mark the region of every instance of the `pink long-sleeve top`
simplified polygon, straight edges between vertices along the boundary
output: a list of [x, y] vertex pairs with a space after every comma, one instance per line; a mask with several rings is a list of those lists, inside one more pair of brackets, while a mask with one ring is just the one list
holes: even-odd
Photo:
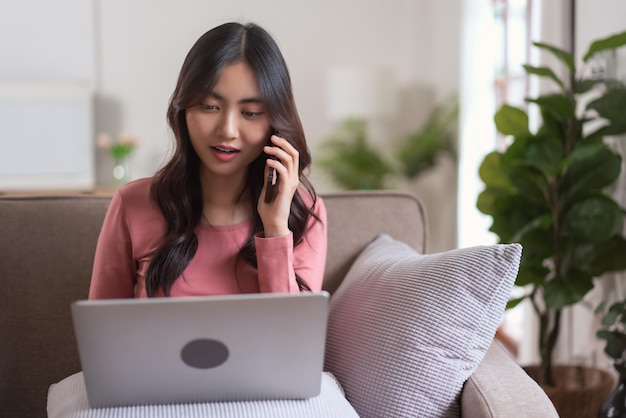
[[[292, 234], [282, 237], [265, 238], [261, 235], [255, 236], [257, 256], [257, 269], [237, 257], [250, 232], [251, 221], [225, 226], [214, 226], [202, 223], [197, 226], [198, 250], [181, 276], [174, 283], [170, 291], [170, 296], [193, 296], [269, 292], [299, 292], [295, 277], [296, 272], [315, 292], [321, 290], [327, 251], [326, 210], [322, 199], [318, 196], [314, 210], [320, 221], [310, 217], [305, 234], [300, 244], [294, 247]], [[145, 273], [152, 253], [158, 246], [166, 230], [165, 221], [155, 202], [150, 197], [151, 179], [142, 179], [130, 183], [119, 189], [113, 197], [104, 220], [96, 250], [89, 294], [90, 299], [147, 297], [145, 285]], [[298, 190], [307, 206], [312, 205], [312, 198], [305, 190]]]

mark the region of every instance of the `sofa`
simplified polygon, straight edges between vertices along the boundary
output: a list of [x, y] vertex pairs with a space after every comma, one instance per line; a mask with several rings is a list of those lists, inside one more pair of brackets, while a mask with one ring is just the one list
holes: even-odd
[[[47, 396], [50, 385], [80, 370], [69, 307], [71, 302], [87, 297], [93, 256], [100, 229], [111, 195], [71, 193], [67, 195], [0, 195], [0, 277], [2, 284], [0, 295], [0, 415], [4, 417], [45, 417]], [[420, 201], [411, 195], [394, 191], [326, 193], [323, 197], [328, 211], [328, 254], [324, 287], [333, 296], [349, 273], [355, 261], [372, 241], [383, 234], [390, 240], [395, 240], [418, 254], [426, 254], [426, 214]], [[461, 394], [454, 399], [463, 418], [483, 417], [545, 417], [558, 416], [544, 392], [516, 363], [497, 341], [493, 340], [494, 328], [485, 349], [477, 354], [476, 366], [468, 371], [470, 377], [463, 382]], [[410, 376], [418, 373], [420, 366], [407, 365], [402, 372]], [[381, 410], [379, 416], [392, 416]], [[496, 320], [501, 312], [493, 314]]]

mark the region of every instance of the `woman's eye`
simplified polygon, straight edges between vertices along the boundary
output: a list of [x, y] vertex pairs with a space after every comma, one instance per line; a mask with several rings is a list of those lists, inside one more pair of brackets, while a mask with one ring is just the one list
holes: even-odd
[[259, 117], [257, 116], [261, 115], [261, 112], [260, 112], [242, 111], [242, 113], [245, 117], [250, 118]]
[[214, 110], [218, 110], [218, 108], [217, 106], [203, 103], [199, 106], [204, 110], [208, 110], [212, 111]]

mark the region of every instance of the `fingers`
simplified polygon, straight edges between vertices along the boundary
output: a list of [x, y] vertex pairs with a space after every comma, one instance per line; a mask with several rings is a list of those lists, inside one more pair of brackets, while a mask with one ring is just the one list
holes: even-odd
[[271, 141], [274, 147], [266, 146], [266, 153], [273, 156], [277, 157], [283, 164], [287, 165], [291, 163], [299, 164], [299, 153], [287, 140], [276, 135], [271, 136]]
[[[265, 146], [264, 151], [267, 155], [265, 170], [265, 179], [262, 192], [264, 198], [260, 198], [257, 207], [263, 225], [265, 237], [286, 236], [289, 232], [289, 218], [293, 197], [299, 185], [299, 153], [287, 140], [275, 135], [271, 137], [271, 146]], [[275, 170], [272, 181], [268, 177], [271, 170]], [[270, 184], [275, 181], [277, 182], [273, 188]]]
[[267, 146], [264, 148], [264, 152], [271, 157], [275, 157], [277, 159], [275, 160], [271, 158], [267, 160], [267, 166], [275, 169], [284, 180], [287, 180], [291, 183], [297, 185], [299, 181], [299, 153], [288, 141], [283, 138], [273, 135], [270, 140], [274, 146]]

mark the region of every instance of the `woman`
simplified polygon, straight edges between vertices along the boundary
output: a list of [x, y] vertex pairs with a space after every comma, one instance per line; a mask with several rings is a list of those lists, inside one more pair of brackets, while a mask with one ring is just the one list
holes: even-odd
[[[175, 137], [175, 150], [169, 161], [150, 179], [137, 180], [120, 188], [113, 198], [102, 227], [96, 251], [89, 297], [93, 299], [168, 296], [182, 296], [263, 292], [296, 292], [304, 290], [321, 291], [326, 254], [326, 214], [323, 202], [315, 193], [302, 171], [311, 163], [301, 123], [296, 109], [287, 68], [278, 46], [267, 32], [254, 24], [227, 23], [210, 30], [198, 39], [184, 61], [167, 113], [168, 121]], [[276, 184], [277, 192], [273, 198], [265, 198], [269, 183]]]

